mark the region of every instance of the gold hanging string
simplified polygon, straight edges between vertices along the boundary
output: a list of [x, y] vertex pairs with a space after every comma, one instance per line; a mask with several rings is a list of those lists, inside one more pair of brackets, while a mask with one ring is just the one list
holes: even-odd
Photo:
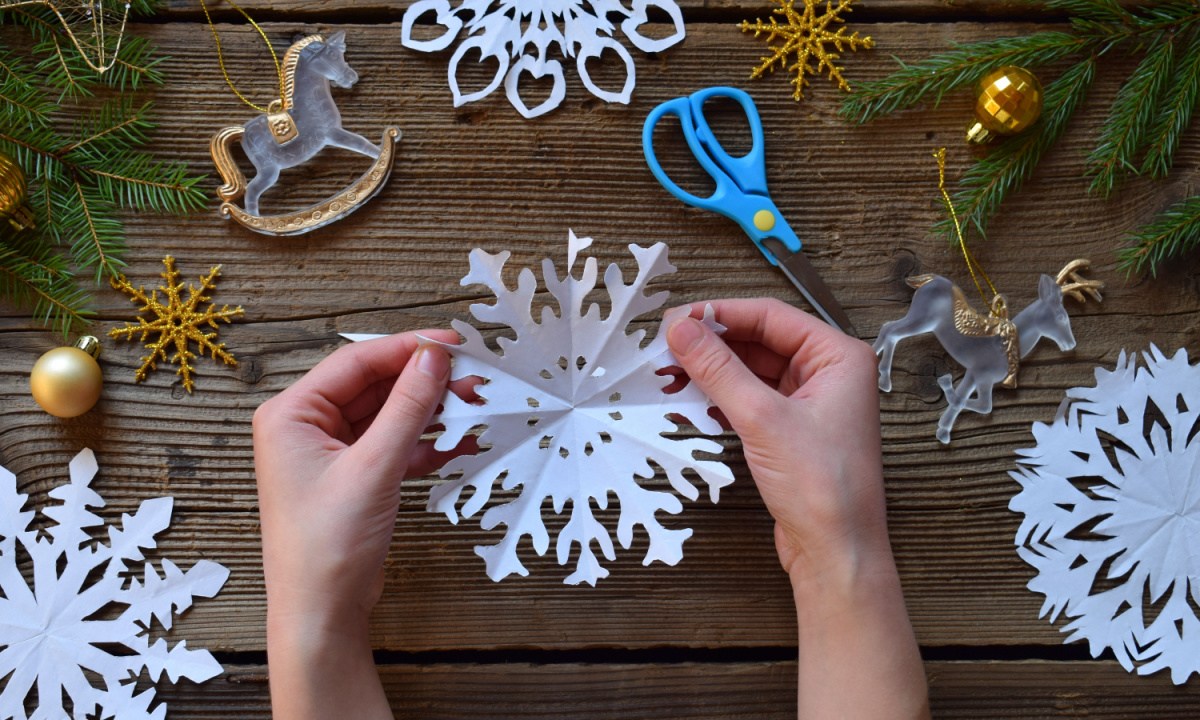
[[[216, 45], [218, 62], [226, 83], [231, 90], [243, 103], [256, 110], [263, 113], [269, 112], [268, 108], [261, 107], [252, 102], [238, 90], [228, 72], [225, 64], [221, 42], [215, 25], [212, 20], [205, 0], [199, 0]], [[228, 4], [241, 14], [263, 39], [273, 59], [279, 83], [279, 97], [284, 98], [284, 78], [279, 59], [270, 41], [265, 32], [258, 23], [251, 18], [248, 13], [232, 0], [225, 0]]]
[[[963, 254], [965, 262], [977, 289], [984, 304], [990, 308], [991, 313], [995, 315], [1002, 307], [1002, 300], [998, 291], [982, 267], [968, 249], [964, 234], [956, 210], [945, 186], [946, 148], [942, 147], [932, 154], [937, 159], [939, 175], [939, 190], [953, 222], [959, 246]], [[980, 282], [981, 276], [995, 297], [990, 303]]]

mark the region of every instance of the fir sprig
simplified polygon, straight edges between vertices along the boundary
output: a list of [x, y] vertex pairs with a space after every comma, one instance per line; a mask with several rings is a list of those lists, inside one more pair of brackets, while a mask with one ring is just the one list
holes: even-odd
[[[1176, 0], [1128, 8], [1114, 0], [1046, 0], [1039, 5], [1070, 17], [1069, 29], [953, 46], [950, 50], [911, 64], [901, 62], [898, 70], [880, 81], [859, 83], [840, 108], [844, 118], [860, 123], [931, 100], [936, 107], [948, 91], [973, 85], [985, 74], [1006, 64], [1036, 67], [1073, 60], [1073, 64], [1046, 88], [1044, 117], [1023, 135], [1004, 141], [966, 172], [953, 199], [958, 213], [982, 232], [1009, 193], [1018, 189], [1033, 173], [1041, 157], [1056, 142], [1091, 87], [1099, 57], [1118, 52], [1141, 57], [1117, 94], [1087, 164], [1091, 190], [1108, 196], [1125, 176], [1140, 174], [1162, 177], [1169, 173], [1185, 130], [1189, 127], [1200, 96], [1200, 4]], [[1196, 244], [1182, 239], [1200, 230], [1166, 232], [1163, 228], [1177, 227], [1181, 210], [1176, 208], [1134, 236], [1136, 257], [1123, 265], [1141, 271]], [[951, 222], [942, 221], [939, 228], [952, 236]], [[1165, 243], [1162, 247], [1151, 251], [1146, 244]]]
[[1152, 276], [1157, 274], [1157, 269], [1168, 260], [1177, 258], [1200, 247], [1200, 196], [1192, 196], [1174, 205], [1161, 214], [1156, 220], [1144, 227], [1130, 239], [1130, 245], [1119, 252], [1119, 267], [1127, 272], [1141, 272], [1148, 269]]
[[[126, 246], [121, 211], [186, 212], [204, 207], [205, 199], [197, 184], [204, 178], [191, 174], [184, 163], [158, 160], [143, 149], [154, 129], [152, 104], [134, 96], [139, 87], [163, 82], [152, 44], [126, 33], [111, 69], [100, 75], [90, 68], [72, 43], [63, 41], [55, 16], [31, 7], [0, 14], [1, 19], [25, 26], [30, 34], [29, 53], [0, 50], [0, 150], [22, 167], [28, 179], [28, 199], [37, 219], [36, 229], [19, 231], [0, 223], [0, 297], [33, 309], [35, 318], [64, 332], [88, 317], [88, 295], [76, 282], [76, 273], [90, 275], [96, 283], [120, 273]], [[151, 0], [134, 0], [133, 10], [149, 10]], [[107, 37], [112, 50], [117, 50], [116, 35]]]

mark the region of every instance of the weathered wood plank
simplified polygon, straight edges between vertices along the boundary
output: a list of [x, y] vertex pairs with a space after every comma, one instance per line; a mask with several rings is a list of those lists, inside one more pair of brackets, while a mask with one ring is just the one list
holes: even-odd
[[[674, 720], [791, 720], [795, 718], [795, 664], [758, 662], [655, 664], [534, 664], [516, 662], [492, 664], [382, 665], [381, 674], [397, 720], [459, 720], [475, 716], [498, 720], [536, 717], [599, 720], [664, 717]], [[1086, 717], [1096, 720], [1115, 720], [1133, 717], [1192, 720], [1200, 710], [1200, 694], [1194, 688], [1171, 686], [1167, 677], [1132, 677], [1113, 662], [1025, 662], [927, 662], [933, 716], [945, 720], [960, 718], [969, 720]], [[169, 704], [172, 719], [270, 718], [264, 666], [230, 666], [224, 675], [204, 685], [164, 686], [157, 695]]]
[[[898, 19], [937, 19], [941, 21], [966, 18], [977, 19], [1026, 19], [1049, 15], [1047, 11], [1022, 0], [868, 0], [854, 4], [849, 20], [853, 22], [875, 22]], [[291, 18], [318, 18], [325, 21], [370, 23], [375, 22], [398, 21], [414, 0], [402, 0], [390, 3], [377, 0], [361, 0], [337, 4], [315, 0], [247, 0], [238, 4], [257, 20], [276, 21]], [[749, 11], [763, 10], [774, 6], [766, 0], [675, 0], [689, 21], [693, 15], [706, 15], [712, 12], [742, 9]], [[196, 19], [202, 17], [198, 4], [184, 0], [169, 0], [162, 5], [157, 17], [173, 19]], [[210, 11], [217, 19], [241, 21], [237, 12], [222, 3], [210, 3]]]
[[[645, 169], [640, 146], [641, 121], [652, 104], [715, 83], [749, 87], [769, 129], [769, 173], [776, 200], [865, 334], [903, 313], [910, 296], [902, 277], [918, 271], [943, 272], [967, 281], [956, 253], [926, 231], [940, 215], [930, 150], [950, 144], [953, 175], [967, 164], [959, 137], [969, 115], [969, 97], [949, 97], [943, 107], [852, 129], [833, 115], [838, 92], [816, 80], [809, 100], [796, 106], [783, 76], [745, 83], [763, 47], [724, 25], [697, 24], [684, 45], [656, 57], [636, 56], [639, 87], [632, 107], [597, 104], [573, 78], [563, 108], [538, 122], [523, 121], [501, 95], [455, 110], [445, 86], [445, 58], [402, 51], [398, 26], [352, 26], [348, 56], [363, 76], [355, 90], [339, 94], [347, 127], [373, 136], [393, 120], [405, 131], [395, 178], [371, 206], [340, 224], [303, 238], [276, 240], [251, 235], [209, 214], [180, 220], [147, 216], [130, 219], [130, 277], [152, 284], [168, 251], [189, 276], [226, 264], [218, 301], [246, 305], [248, 318], [221, 332], [242, 363], [236, 370], [201, 362], [197, 394], [186, 397], [165, 368], [144, 385], [131, 384], [140, 353], [136, 345], [106, 343], [107, 388], [100, 408], [84, 418], [61, 423], [37, 411], [28, 397], [26, 374], [36, 356], [57, 342], [16, 309], [0, 307], [0, 458], [38, 498], [61, 477], [67, 460], [83, 445], [98, 449], [113, 513], [159, 493], [176, 495], [178, 521], [162, 546], [170, 558], [212, 557], [235, 570], [228, 589], [184, 621], [197, 642], [232, 650], [261, 649], [262, 595], [258, 569], [249, 424], [252, 411], [339, 345], [336, 331], [407, 330], [463, 317], [475, 289], [458, 287], [470, 248], [511, 249], [519, 267], [560, 255], [567, 226], [597, 237], [601, 259], [626, 261], [625, 243], [667, 240], [680, 270], [669, 282], [674, 301], [764, 294], [795, 300], [794, 293], [728, 222], [671, 202]], [[1098, 81], [1095, 100], [1027, 189], [1009, 204], [976, 254], [1016, 307], [1032, 299], [1036, 275], [1083, 254], [1110, 285], [1104, 304], [1075, 310], [1076, 351], [1039, 350], [1022, 372], [1020, 391], [999, 394], [993, 415], [960, 419], [953, 447], [938, 447], [932, 431], [942, 406], [935, 378], [950, 367], [934, 345], [913, 340], [896, 356], [896, 391], [884, 397], [885, 457], [893, 535], [918, 633], [926, 645], [1058, 644], [1061, 636], [1036, 617], [1039, 600], [1023, 588], [1029, 574], [1010, 549], [1017, 519], [1004, 509], [1016, 486], [1006, 477], [1015, 449], [1030, 444], [1029, 423], [1051, 418], [1066, 388], [1090, 382], [1093, 366], [1113, 363], [1120, 348], [1199, 346], [1200, 282], [1186, 263], [1152, 281], [1123, 282], [1113, 271], [1117, 239], [1192, 187], [1200, 151], [1193, 136], [1183, 145], [1180, 170], [1164, 183], [1135, 182], [1110, 202], [1086, 196], [1082, 160], [1123, 70], [1117, 62]], [[790, 600], [770, 549], [770, 524], [735, 453], [740, 481], [717, 508], [691, 506], [680, 521], [697, 529], [681, 567], [641, 569], [637, 552], [625, 553], [598, 590], [562, 588], [558, 566], [535, 562], [531, 579], [491, 585], [470, 549], [483, 535], [467, 523], [455, 528], [421, 510], [428, 481], [412, 483], [391, 561], [393, 586], [375, 622], [378, 647], [402, 650], [508, 647], [778, 646], [792, 641]], [[220, 125], [245, 115], [223, 84], [198, 22], [138, 27], [170, 52], [169, 84], [156, 93], [165, 123], [158, 147], [207, 168], [207, 138]], [[847, 55], [850, 77], [878, 77], [890, 69], [889, 52], [911, 60], [959, 41], [1026, 29], [1012, 25], [887, 23], [862, 28], [880, 43], [874, 54]], [[223, 35], [238, 84], [260, 98], [272, 90], [257, 37], [249, 28], [223, 26]], [[299, 204], [347, 181], [361, 164], [340, 156], [290, 178], [312, 177], [274, 201]], [[122, 295], [99, 291], [100, 332], [133, 315]], [[313, 28], [301, 23], [268, 24], [276, 41]]]

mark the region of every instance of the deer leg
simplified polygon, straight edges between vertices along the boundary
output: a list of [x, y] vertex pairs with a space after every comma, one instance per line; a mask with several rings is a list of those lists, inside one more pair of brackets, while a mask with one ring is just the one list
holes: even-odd
[[341, 128], [333, 128], [326, 139], [328, 144], [367, 156], [373, 159], [378, 159], [382, 150], [362, 136]]
[[958, 416], [964, 407], [968, 398], [975, 390], [974, 381], [969, 374], [964, 376], [957, 390], [952, 386], [952, 377], [949, 373], [940, 377], [938, 381], [946, 397], [948, 405], [939, 420], [936, 436], [944, 444], [950, 443], [950, 432]]
[[982, 414], [987, 414], [991, 412], [992, 408], [994, 384], [990, 384], [985, 386], [977, 386], [975, 397], [964, 405], [965, 409]]
[[245, 210], [247, 214], [255, 216], [259, 215], [259, 201], [262, 194], [276, 183], [281, 170], [273, 165], [269, 165], [259, 171], [255, 177], [247, 184], [245, 195]]
[[880, 357], [878, 386], [881, 391], [888, 392], [892, 389], [891, 372], [895, 348], [900, 340], [929, 331], [924, 317], [915, 317], [911, 310], [906, 316], [897, 320], [884, 323], [876, 340], [873, 347], [876, 353]]

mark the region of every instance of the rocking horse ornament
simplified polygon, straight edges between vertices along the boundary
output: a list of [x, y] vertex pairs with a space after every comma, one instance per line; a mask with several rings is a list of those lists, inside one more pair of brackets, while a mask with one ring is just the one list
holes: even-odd
[[879, 388], [885, 392], [891, 391], [891, 369], [895, 347], [901, 339], [932, 332], [948, 354], [967, 369], [956, 388], [951, 373], [942, 376], [937, 380], [949, 404], [938, 422], [937, 439], [949, 444], [951, 429], [963, 409], [983, 414], [991, 412], [993, 386], [1015, 388], [1019, 361], [1029, 354], [1041, 338], [1051, 339], [1063, 351], [1072, 350], [1075, 342], [1063, 298], [1069, 296], [1081, 302], [1088, 296], [1100, 302], [1103, 282], [1084, 278], [1079, 274], [1091, 264], [1080, 258], [1069, 263], [1054, 277], [1042, 275], [1038, 285], [1039, 298], [1010, 320], [1003, 296], [996, 295], [989, 315], [980, 314], [970, 306], [963, 292], [949, 280], [939, 275], [921, 275], [907, 279], [908, 284], [917, 289], [906, 317], [883, 324], [874, 346], [879, 358]]
[[[378, 193], [390, 175], [399, 129], [386, 127], [380, 147], [342, 127], [341, 116], [332, 97], [330, 84], [349, 89], [359, 79], [357, 74], [346, 62], [344, 32], [336, 32], [327, 39], [317, 34], [303, 38], [288, 49], [282, 63], [282, 97], [244, 125], [223, 128], [211, 140], [211, 154], [224, 183], [216, 192], [223, 201], [219, 212], [251, 230], [270, 235], [293, 235], [305, 233], [345, 217]], [[261, 195], [276, 183], [282, 170], [304, 163], [329, 144], [372, 158], [372, 166], [350, 186], [314, 205], [295, 212], [264, 216], [259, 213]], [[231, 145], [238, 140], [258, 173], [247, 183], [232, 154]], [[244, 209], [235, 203], [244, 196]]]

